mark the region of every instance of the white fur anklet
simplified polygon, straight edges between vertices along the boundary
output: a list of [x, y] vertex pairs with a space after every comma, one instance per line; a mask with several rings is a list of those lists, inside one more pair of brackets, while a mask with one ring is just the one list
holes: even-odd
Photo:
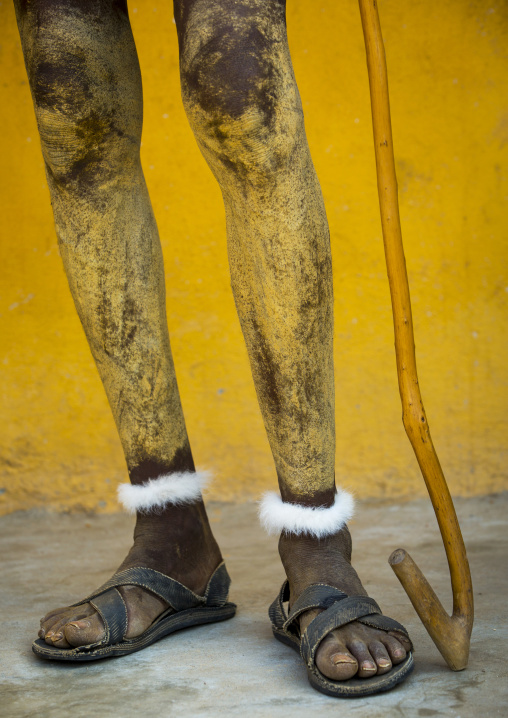
[[209, 482], [211, 475], [205, 471], [198, 472], [182, 472], [163, 475], [155, 479], [151, 479], [140, 485], [133, 485], [129, 483], [119, 484], [117, 491], [119, 501], [129, 513], [141, 512], [146, 513], [160, 509], [168, 505], [179, 506], [192, 503], [201, 498], [202, 491]]
[[354, 500], [352, 495], [346, 491], [338, 490], [336, 494], [334, 504], [330, 507], [309, 507], [298, 504], [284, 503], [276, 492], [267, 492], [261, 500], [259, 512], [260, 520], [266, 531], [270, 534], [277, 534], [285, 532], [297, 535], [308, 534], [320, 539], [338, 532], [352, 518], [354, 511]]

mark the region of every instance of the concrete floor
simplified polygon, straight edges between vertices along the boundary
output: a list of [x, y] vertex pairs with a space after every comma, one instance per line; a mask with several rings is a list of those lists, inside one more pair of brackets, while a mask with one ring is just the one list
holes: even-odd
[[384, 611], [407, 625], [416, 646], [416, 668], [411, 678], [388, 694], [348, 701], [326, 697], [311, 689], [296, 654], [272, 639], [266, 611], [283, 579], [275, 542], [260, 531], [254, 505], [211, 505], [210, 514], [233, 580], [231, 599], [238, 604], [238, 615], [229, 622], [182, 631], [134, 655], [84, 665], [62, 664], [40, 661], [29, 648], [38, 628], [38, 618], [49, 609], [72, 602], [102, 583], [120, 562], [130, 541], [133, 520], [124, 516], [53, 515], [21, 512], [0, 519], [0, 552], [3, 562], [0, 608], [4, 626], [0, 656], [0, 713], [7, 718], [78, 716], [204, 716], [212, 718], [278, 716], [346, 716], [458, 717], [508, 715], [508, 671], [501, 654], [507, 647], [506, 597], [508, 589], [506, 517], [508, 513], [508, 494], [456, 501], [469, 556], [475, 589], [476, 615], [468, 670], [453, 674], [445, 665], [385, 560], [398, 545], [411, 551], [447, 608], [452, 600], [444, 554], [429, 501], [424, 500], [398, 505], [363, 502], [352, 525], [355, 564], [369, 593], [377, 599]]

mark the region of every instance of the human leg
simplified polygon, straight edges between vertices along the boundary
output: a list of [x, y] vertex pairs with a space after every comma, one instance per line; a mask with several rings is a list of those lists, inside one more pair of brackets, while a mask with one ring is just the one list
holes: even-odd
[[[41, 0], [26, 3], [16, 0], [16, 12], [39, 131], [61, 254], [74, 301], [105, 388], [122, 443], [132, 484], [137, 487], [162, 475], [197, 481], [177, 386], [166, 321], [163, 262], [159, 239], [140, 163], [142, 112], [141, 79], [125, 1]], [[169, 575], [200, 594], [212, 573], [222, 559], [212, 534], [198, 487], [192, 500], [184, 505], [167, 504], [155, 514], [138, 511], [133, 546], [119, 570], [143, 565]], [[72, 609], [51, 611], [43, 620], [40, 635], [48, 644], [64, 648], [98, 641], [104, 630], [99, 616], [89, 604]], [[168, 604], [137, 586], [120, 588], [127, 604], [129, 619], [128, 638], [141, 633]]]
[[[311, 508], [335, 506], [334, 464], [335, 442], [333, 360], [333, 300], [330, 243], [323, 201], [306, 140], [301, 105], [288, 51], [284, 0], [175, 0], [175, 14], [179, 39], [182, 94], [186, 111], [200, 148], [222, 190], [226, 210], [229, 256], [233, 291], [253, 373], [258, 398], [274, 459], [283, 503]], [[282, 532], [278, 549], [290, 584], [291, 604], [312, 584], [325, 582], [351, 595], [367, 595], [351, 563], [351, 538], [342, 520], [320, 538], [304, 533]], [[323, 674], [335, 680], [381, 674], [404, 659], [409, 642], [355, 622], [331, 633], [319, 646], [316, 663]], [[309, 610], [300, 617], [300, 629], [303, 633], [317, 612]]]

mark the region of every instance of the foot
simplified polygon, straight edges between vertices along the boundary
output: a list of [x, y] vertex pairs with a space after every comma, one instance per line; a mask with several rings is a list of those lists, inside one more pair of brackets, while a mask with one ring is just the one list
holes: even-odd
[[[222, 560], [219, 548], [212, 534], [203, 503], [180, 507], [168, 507], [160, 513], [147, 515], [138, 514], [134, 536], [134, 543], [118, 571], [134, 567], [149, 567], [175, 579], [198, 594], [203, 595], [210, 577]], [[60, 608], [49, 612], [41, 620], [41, 627], [38, 635], [49, 645], [64, 649], [90, 644], [101, 640], [104, 635], [104, 626], [100, 616], [88, 602], [81, 606]], [[136, 586], [124, 586], [118, 588], [126, 604], [128, 620], [127, 638], [133, 638], [143, 633], [168, 606], [163, 600], [149, 591]]]
[[[366, 678], [386, 673], [395, 665], [403, 661], [412, 646], [407, 638], [399, 632], [387, 632], [370, 627], [355, 621], [328, 634], [319, 645], [316, 654], [316, 665], [321, 673], [331, 680], [342, 681], [353, 677]], [[279, 552], [289, 581], [291, 605], [310, 584], [325, 583], [341, 590], [349, 595], [367, 595], [356, 572], [351, 564], [351, 539], [347, 526], [337, 534], [320, 540], [306, 536], [282, 535], [279, 542]], [[300, 631], [303, 632], [321, 609], [304, 612], [300, 618]]]

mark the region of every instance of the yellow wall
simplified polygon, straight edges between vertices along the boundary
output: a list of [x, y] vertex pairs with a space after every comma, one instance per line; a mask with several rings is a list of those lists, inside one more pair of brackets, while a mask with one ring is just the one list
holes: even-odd
[[[453, 493], [470, 494], [508, 489], [506, 452], [508, 393], [506, 367], [508, 160], [508, 6], [505, 1], [379, 0], [386, 43], [404, 239], [411, 284], [420, 379], [432, 434]], [[73, 306], [59, 258], [37, 133], [11, 3], [0, 3], [1, 224], [0, 357], [2, 384], [0, 450], [3, 492], [0, 496], [1, 511], [43, 506], [59, 509], [116, 510], [115, 486], [126, 477], [123, 459], [108, 406]], [[396, 380], [390, 308], [377, 203], [367, 80], [359, 15], [355, 0], [288, 0], [288, 23], [293, 59], [303, 101], [310, 144], [321, 181], [331, 228], [336, 294], [337, 479], [363, 497], [424, 494], [423, 484], [403, 428]], [[176, 35], [168, 1], [133, 0], [130, 11], [143, 72], [145, 97], [143, 161], [164, 248], [170, 332], [191, 442], [198, 465], [217, 472], [213, 498], [253, 496], [276, 483], [229, 285], [221, 195], [195, 144], [184, 115], [179, 94]]]

